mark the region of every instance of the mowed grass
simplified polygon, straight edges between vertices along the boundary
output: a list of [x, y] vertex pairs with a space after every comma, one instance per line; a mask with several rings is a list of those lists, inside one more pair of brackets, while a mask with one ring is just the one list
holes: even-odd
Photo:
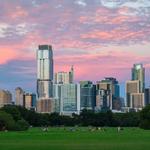
[[49, 132], [44, 132], [39, 128], [33, 128], [25, 132], [0, 132], [0, 150], [150, 150], [150, 131], [146, 131], [138, 128], [124, 128], [124, 130], [119, 133], [117, 132], [117, 128], [109, 128], [108, 127], [106, 131], [95, 131], [91, 132], [86, 128], [79, 128], [79, 131], [71, 132], [67, 127], [65, 131], [64, 128], [49, 128]]

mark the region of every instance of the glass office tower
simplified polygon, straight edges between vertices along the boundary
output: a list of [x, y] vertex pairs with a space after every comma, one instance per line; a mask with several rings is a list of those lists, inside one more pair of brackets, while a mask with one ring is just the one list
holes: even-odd
[[39, 45], [39, 47], [37, 51], [37, 91], [38, 97], [39, 99], [44, 98], [49, 98], [53, 96], [53, 90], [52, 92], [53, 88], [53, 55], [52, 46], [48, 45]]
[[142, 92], [143, 94], [145, 87], [145, 67], [144, 69], [143, 64], [134, 64], [133, 68], [132, 69], [132, 80], [139, 80], [140, 82], [140, 92]]
[[96, 101], [96, 86], [90, 81], [80, 81], [80, 102], [81, 110], [83, 109], [87, 109], [94, 110], [95, 105]]

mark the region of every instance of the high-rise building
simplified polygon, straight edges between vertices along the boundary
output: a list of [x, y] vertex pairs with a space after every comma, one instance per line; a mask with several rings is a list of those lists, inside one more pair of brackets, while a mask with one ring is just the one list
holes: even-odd
[[15, 103], [16, 105], [23, 106], [23, 102], [24, 92], [22, 88], [18, 87], [15, 89], [15, 100], [16, 98]]
[[76, 113], [79, 114], [80, 112], [80, 85], [78, 84], [54, 84], [53, 93], [54, 91], [54, 99], [55, 103], [54, 105], [56, 110], [54, 111], [58, 112], [63, 115], [72, 115], [72, 113]]
[[80, 81], [80, 106], [81, 110], [86, 109], [94, 110], [96, 101], [96, 86], [90, 81]]
[[42, 99], [41, 99], [37, 101], [37, 112], [40, 113], [50, 113], [54, 112], [54, 108], [52, 107], [54, 107], [54, 103], [53, 98], [44, 99], [46, 98]]
[[23, 106], [28, 109], [31, 110], [33, 109], [34, 111], [36, 107], [36, 94], [32, 93], [24, 93], [23, 98]]
[[8, 91], [4, 90], [0, 90], [0, 108], [6, 105], [12, 104], [12, 94]]
[[70, 84], [74, 82], [74, 71], [73, 66], [72, 66], [70, 71], [68, 72], [61, 72], [55, 73], [55, 84]]
[[69, 76], [67, 72], [57, 72], [59, 73], [55, 73], [55, 84], [68, 84], [69, 82]]
[[136, 111], [140, 110], [145, 106], [144, 99], [144, 93], [131, 93], [131, 96], [130, 107], [136, 110]]
[[143, 93], [144, 93], [145, 85], [145, 67], [144, 69], [143, 64], [134, 64], [133, 68], [132, 69], [132, 80], [139, 80], [140, 82], [140, 92]]
[[47, 98], [45, 99], [52, 97], [53, 91], [52, 92], [53, 84], [53, 55], [52, 46], [48, 45], [39, 45], [39, 47], [37, 51], [37, 90], [38, 98], [40, 99]]
[[[110, 107], [108, 108], [112, 110], [113, 108], [113, 100], [117, 99], [120, 96], [119, 87], [118, 81], [115, 78], [109, 77], [105, 78], [104, 80], [97, 82], [96, 89], [97, 97], [96, 95], [97, 99], [97, 105], [99, 100], [100, 101], [102, 102], [104, 100], [105, 101], [107, 101], [107, 105], [106, 104], [106, 102], [104, 102], [105, 105], [103, 106], [108, 106]], [[99, 107], [101, 108], [102, 106], [96, 106], [96, 108], [100, 108]], [[109, 93], [109, 97], [108, 95]], [[105, 94], [107, 95], [104, 95]], [[103, 100], [102, 99], [103, 97]]]
[[132, 81], [127, 81], [126, 84], [126, 101], [127, 107], [131, 107], [131, 94], [134, 93], [139, 93], [140, 89], [140, 84], [139, 80], [136, 80]]
[[110, 110], [111, 106], [112, 95], [110, 94], [110, 90], [104, 89], [97, 89], [96, 92], [96, 106], [95, 110], [97, 111], [102, 110], [100, 111], [105, 111]]
[[145, 105], [149, 105], [150, 103], [150, 88], [146, 88], [145, 91]]
[[136, 110], [142, 109], [145, 105], [144, 98], [144, 93], [141, 93], [140, 85], [140, 81], [138, 80], [133, 80], [131, 81], [127, 81], [126, 84], [126, 99], [127, 107], [129, 107]]
[[72, 66], [70, 71], [69, 72], [69, 83], [74, 83], [74, 67]]

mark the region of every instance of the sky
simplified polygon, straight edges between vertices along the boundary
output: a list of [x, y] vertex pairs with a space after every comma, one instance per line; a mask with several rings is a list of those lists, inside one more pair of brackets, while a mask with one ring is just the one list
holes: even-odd
[[71, 65], [74, 65], [75, 73], [75, 81], [77, 82], [81, 80], [90, 80], [94, 82], [109, 76], [116, 77], [120, 83], [121, 87], [121, 95], [124, 96], [124, 89], [125, 81], [131, 79], [131, 69], [134, 63], [143, 63], [146, 70], [146, 85], [150, 86], [150, 4], [150, 0], [0, 0], [0, 89], [7, 89], [12, 91], [19, 86], [28, 91], [35, 92], [36, 90], [36, 51], [39, 44], [47, 44], [52, 45], [54, 56], [54, 72], [63, 71], [68, 71]]

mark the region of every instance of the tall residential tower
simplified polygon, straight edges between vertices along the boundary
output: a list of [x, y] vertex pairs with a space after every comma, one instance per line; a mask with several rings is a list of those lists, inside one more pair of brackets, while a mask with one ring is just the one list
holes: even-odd
[[48, 45], [39, 45], [39, 47], [37, 53], [37, 70], [38, 68], [37, 73], [37, 91], [38, 97], [39, 99], [48, 98], [52, 97], [53, 91], [52, 92], [53, 86], [53, 55], [52, 46]]

